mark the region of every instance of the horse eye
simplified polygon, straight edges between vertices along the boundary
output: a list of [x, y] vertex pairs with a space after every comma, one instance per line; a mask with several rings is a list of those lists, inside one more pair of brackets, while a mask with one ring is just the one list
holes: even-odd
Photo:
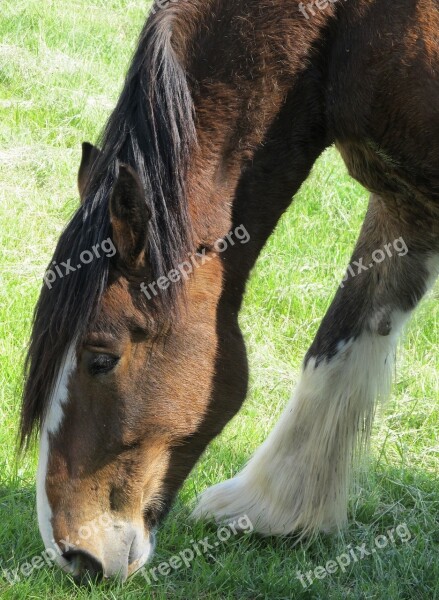
[[94, 376], [96, 375], [105, 374], [113, 370], [119, 361], [119, 357], [107, 354], [95, 354], [88, 363], [88, 369], [90, 374]]

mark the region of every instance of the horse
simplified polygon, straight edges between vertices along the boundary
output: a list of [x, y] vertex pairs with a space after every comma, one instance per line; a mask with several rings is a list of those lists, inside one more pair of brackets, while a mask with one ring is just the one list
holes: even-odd
[[[36, 486], [39, 529], [46, 547], [57, 551], [57, 564], [80, 580], [89, 575], [126, 580], [153, 556], [156, 530], [170, 509], [178, 491], [207, 446], [240, 409], [247, 394], [248, 365], [238, 317], [248, 277], [266, 241], [321, 153], [335, 143], [350, 172], [372, 195], [350, 265], [304, 359], [297, 388], [273, 431], [236, 477], [209, 488], [201, 496], [191, 516], [220, 523], [246, 514], [259, 534], [311, 539], [314, 535], [339, 531], [346, 525], [353, 457], [366, 450], [377, 403], [389, 393], [396, 345], [401, 329], [439, 273], [439, 7], [436, 0], [320, 0], [307, 3], [279, 0], [176, 0], [155, 6], [143, 27], [120, 97], [96, 145], [84, 143], [78, 178], [80, 205], [59, 239], [35, 309], [27, 360], [20, 429], [21, 448], [26, 449], [39, 435], [39, 461]], [[392, 241], [406, 250], [393, 253]], [[99, 252], [106, 243], [114, 252]], [[83, 535], [92, 523], [93, 535]]]

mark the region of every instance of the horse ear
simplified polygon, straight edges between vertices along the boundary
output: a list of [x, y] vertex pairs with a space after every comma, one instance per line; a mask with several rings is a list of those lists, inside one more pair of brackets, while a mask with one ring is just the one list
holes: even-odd
[[113, 240], [123, 263], [131, 269], [142, 266], [145, 256], [148, 224], [151, 218], [151, 212], [147, 204], [143, 186], [136, 172], [129, 165], [119, 164], [119, 172], [110, 200], [110, 215], [112, 228]]
[[82, 156], [78, 174], [78, 187], [80, 195], [81, 203], [83, 204], [85, 200], [85, 193], [91, 170], [93, 166], [100, 154], [99, 149], [87, 142], [82, 143]]

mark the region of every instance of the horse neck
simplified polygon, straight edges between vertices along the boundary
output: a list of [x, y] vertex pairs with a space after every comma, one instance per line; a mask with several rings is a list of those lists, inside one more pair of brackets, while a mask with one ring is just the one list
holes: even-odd
[[197, 26], [192, 28], [190, 46], [192, 51], [185, 61], [191, 84], [196, 116], [198, 142], [189, 175], [188, 195], [192, 219], [198, 243], [208, 245], [242, 222], [252, 234], [252, 243], [240, 253], [240, 281], [244, 280], [266, 240], [320, 153], [331, 141], [326, 134], [324, 92], [329, 39], [329, 26], [332, 10], [322, 11], [308, 22], [294, 6], [286, 15], [284, 1], [274, 2], [260, 2], [248, 7], [245, 2], [219, 3], [213, 17], [207, 6], [203, 19], [198, 16]]

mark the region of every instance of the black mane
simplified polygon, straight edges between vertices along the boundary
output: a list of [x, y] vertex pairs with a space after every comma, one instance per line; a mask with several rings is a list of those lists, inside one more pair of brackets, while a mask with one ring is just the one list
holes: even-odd
[[[85, 202], [72, 218], [59, 240], [49, 268], [69, 259], [74, 267], [80, 263], [80, 254], [111, 235], [108, 205], [109, 198], [117, 173], [119, 161], [131, 165], [141, 178], [152, 214], [148, 235], [148, 255], [152, 281], [156, 279], [184, 260], [191, 248], [191, 232], [185, 190], [186, 175], [191, 149], [195, 141], [195, 129], [191, 96], [183, 69], [178, 60], [171, 43], [171, 21], [166, 9], [149, 18], [141, 34], [120, 98], [101, 136], [101, 154], [94, 167]], [[107, 283], [109, 259], [102, 257], [63, 278], [58, 277], [50, 290], [44, 284], [34, 314], [33, 328], [25, 366], [27, 378], [23, 395], [21, 422], [21, 446], [26, 445], [43, 420], [50, 394], [67, 348], [72, 341], [81, 337], [88, 325]], [[160, 294], [159, 302], [163, 310], [171, 310], [175, 305], [178, 286], [171, 286]]]

